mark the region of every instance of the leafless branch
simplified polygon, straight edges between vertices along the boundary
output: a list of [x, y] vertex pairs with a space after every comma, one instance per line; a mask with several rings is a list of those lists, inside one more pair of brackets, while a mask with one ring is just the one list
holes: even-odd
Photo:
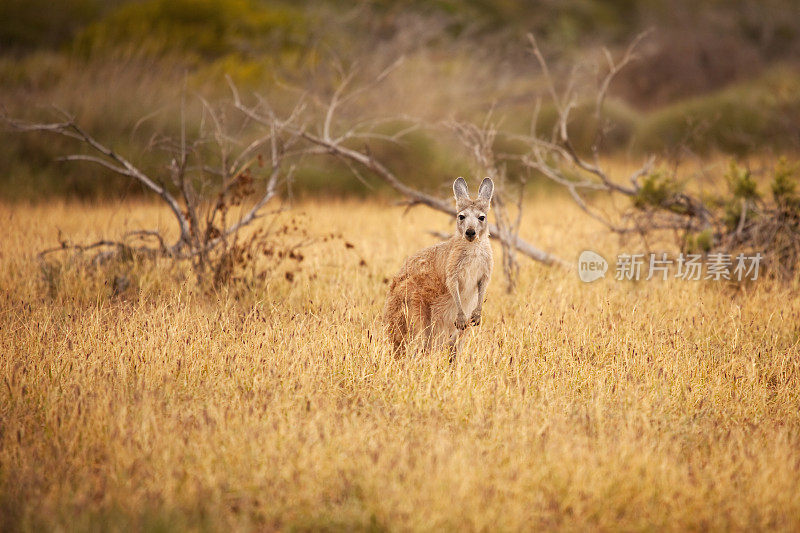
[[[367, 121], [359, 123], [337, 136], [332, 134], [337, 108], [356, 94], [362, 94], [365, 88], [360, 88], [349, 94], [345, 92], [352, 79], [352, 75], [347, 75], [342, 83], [337, 89], [324, 111], [324, 120], [321, 133], [317, 134], [299, 125], [286, 123], [282, 125], [318, 149], [317, 153], [329, 154], [345, 162], [357, 178], [366, 181], [357, 168], [362, 168], [370, 172], [405, 198], [407, 206], [424, 205], [444, 213], [455, 215], [455, 211], [450, 202], [425, 193], [408, 185], [382, 163], [373, 157], [367, 146], [360, 150], [350, 147], [355, 141], [367, 138], [376, 139], [385, 137], [374, 132]], [[520, 239], [516, 233], [508, 231], [492, 223], [490, 230], [492, 237], [518, 250], [525, 255], [535, 260], [548, 264], [568, 265], [564, 261], [553, 255], [543, 251]], [[275, 123], [268, 106], [261, 105], [266, 111], [244, 104], [238, 90], [230, 79], [229, 82], [235, 107], [256, 123], [269, 127]], [[397, 141], [418, 127], [416, 120], [412, 124], [385, 140]], [[396, 62], [378, 77], [372, 84], [379, 82], [398, 66], [400, 62]]]
[[[450, 202], [435, 197], [422, 192], [407, 185], [400, 180], [387, 168], [366, 152], [354, 150], [326, 140], [309, 132], [302, 132], [303, 137], [311, 142], [327, 149], [329, 153], [352, 161], [366, 168], [406, 198], [411, 205], [425, 205], [434, 209], [454, 216], [456, 213]], [[566, 262], [555, 256], [539, 249], [517, 237], [511, 238], [502, 234], [496, 225], [490, 224], [489, 230], [492, 237], [507, 242], [532, 259], [548, 264], [558, 264], [566, 267]]]
[[[270, 126], [267, 134], [248, 142], [237, 152], [238, 141], [227, 132], [223, 113], [219, 113], [210, 103], [201, 98], [204, 119], [199, 137], [191, 142], [187, 136], [185, 102], [182, 97], [181, 110], [180, 138], [174, 141], [165, 137], [158, 138], [155, 144], [169, 152], [171, 159], [166, 167], [174, 187], [171, 191], [158, 180], [148, 175], [129, 160], [87, 133], [67, 113], [63, 122], [35, 123], [3, 118], [17, 131], [55, 133], [80, 141], [99, 155], [75, 154], [60, 158], [66, 161], [87, 161], [137, 181], [156, 194], [168, 205], [177, 222], [179, 237], [175, 244], [167, 247], [163, 234], [156, 230], [137, 230], [126, 233], [120, 241], [105, 239], [86, 245], [62, 243], [59, 247], [44, 250], [42, 257], [59, 250], [73, 250], [79, 252], [101, 250], [94, 260], [103, 260], [118, 252], [168, 256], [177, 260], [191, 259], [199, 278], [211, 267], [211, 258], [224, 256], [229, 247], [234, 245], [238, 232], [262, 216], [265, 206], [279, 194], [281, 184], [290, 180], [295, 165], [287, 163], [286, 156], [300, 157], [304, 151], [292, 147], [301, 138], [294, 129], [300, 114], [299, 105], [286, 120], [279, 120], [274, 114], [268, 117], [259, 116]], [[253, 173], [262, 166], [263, 158], [268, 160], [268, 171], [263, 191], [256, 196]], [[226, 224], [226, 214], [234, 205], [243, 210], [234, 222]], [[216, 165], [206, 163], [209, 150], [215, 147], [217, 151]], [[208, 197], [209, 191], [216, 191], [216, 202]], [[200, 192], [194, 188], [198, 180], [201, 184]]]
[[174, 196], [164, 187], [151, 178], [125, 158], [100, 142], [77, 125], [71, 117], [67, 116], [68, 121], [57, 123], [31, 123], [19, 121], [5, 117], [6, 122], [19, 131], [24, 132], [43, 132], [54, 133], [79, 140], [101, 154], [104, 158], [99, 157], [75, 155], [67, 157], [67, 160], [85, 160], [99, 164], [117, 173], [134, 179], [158, 195], [169, 207], [176, 219], [180, 229], [180, 239], [172, 248], [176, 250], [189, 240], [190, 230], [188, 222]]

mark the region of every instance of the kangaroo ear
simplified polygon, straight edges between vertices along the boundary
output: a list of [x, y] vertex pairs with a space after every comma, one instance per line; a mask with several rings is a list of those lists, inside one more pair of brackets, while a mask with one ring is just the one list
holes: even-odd
[[482, 182], [479, 188], [478, 195], [478, 199], [490, 203], [493, 193], [494, 185], [492, 179], [486, 176]]
[[453, 190], [457, 203], [461, 201], [469, 199], [468, 189], [466, 181], [462, 177], [458, 177], [453, 184]]

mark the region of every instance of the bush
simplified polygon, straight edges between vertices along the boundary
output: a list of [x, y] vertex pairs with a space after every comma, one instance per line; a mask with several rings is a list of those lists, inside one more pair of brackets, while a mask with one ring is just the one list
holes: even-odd
[[687, 146], [701, 154], [716, 150], [738, 155], [748, 154], [768, 146], [780, 149], [799, 149], [797, 138], [800, 133], [800, 73], [790, 69], [781, 68], [769, 73], [762, 78], [733, 86], [707, 96], [692, 98], [666, 107], [645, 116], [637, 132], [634, 146], [637, 151], [662, 151], [681, 146]]
[[797, 165], [790, 164], [785, 158], [781, 158], [776, 166], [774, 177], [771, 187], [773, 198], [776, 204], [787, 209], [794, 209], [800, 212], [800, 196], [798, 196], [798, 178], [800, 175]]
[[[797, 194], [800, 176], [797, 164], [790, 164], [783, 158], [776, 163], [770, 181], [771, 199], [759, 192], [759, 184], [748, 169], [732, 160], [724, 177], [728, 186], [727, 191], [708, 199], [691, 196], [676, 176], [665, 170], [657, 170], [642, 180], [640, 191], [631, 198], [633, 207], [639, 214], [627, 212], [625, 216], [638, 215], [639, 227], [644, 233], [666, 230], [674, 231], [682, 252], [697, 253], [717, 252], [733, 256], [739, 253], [748, 255], [761, 254], [765, 266], [774, 275], [788, 279], [794, 279], [800, 267], [800, 199]], [[671, 220], [671, 226], [662, 225]], [[672, 214], [681, 215], [678, 220]]]
[[302, 47], [308, 36], [307, 22], [301, 10], [284, 5], [263, 5], [250, 0], [147, 0], [123, 5], [86, 29], [76, 39], [75, 46], [79, 53], [87, 56], [119, 49], [128, 49], [148, 55], [162, 55], [168, 53], [183, 53], [205, 58], [219, 57], [232, 53], [249, 53], [266, 49], [270, 50]]
[[679, 193], [682, 187], [680, 183], [676, 181], [670, 173], [663, 168], [658, 169], [641, 180], [641, 188], [633, 198], [634, 207], [641, 209], [648, 207], [663, 207], [675, 211], [682, 206], [671, 201], [675, 195]]

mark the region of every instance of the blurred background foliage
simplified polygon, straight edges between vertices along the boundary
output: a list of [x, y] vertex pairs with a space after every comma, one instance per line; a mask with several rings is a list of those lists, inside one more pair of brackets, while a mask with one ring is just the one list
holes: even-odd
[[[578, 79], [586, 88], [586, 100], [576, 107], [571, 125], [576, 142], [585, 150], [593, 141], [592, 86], [602, 71], [591, 65], [602, 65], [601, 45], [618, 52], [644, 28], [654, 30], [642, 45], [639, 58], [615, 82], [607, 112], [613, 123], [603, 147], [609, 155], [636, 156], [646, 152], [665, 154], [687, 149], [699, 154], [795, 153], [800, 145], [800, 9], [795, 0], [496, 0], [375, 0], [369, 1], [163, 0], [4, 0], [0, 5], [0, 106], [11, 116], [33, 119], [54, 118], [51, 105], [68, 110], [91, 132], [157, 175], [163, 170], [151, 141], [155, 135], [177, 133], [182, 93], [198, 94], [211, 101], [229, 97], [225, 77], [230, 76], [245, 92], [265, 94], [278, 109], [290, 109], [301, 90], [321, 100], [328, 98], [344, 72], [356, 67], [361, 81], [368, 80], [402, 55], [404, 64], [388, 79], [342, 110], [344, 120], [374, 116], [412, 115], [434, 124], [444, 120], [481, 120], [491, 108], [504, 129], [526, 131], [536, 97], [545, 95], [543, 81], [526, 47], [525, 33], [533, 32], [548, 55], [556, 78], [563, 79], [576, 63], [584, 65]], [[133, 186], [89, 165], [57, 162], [58, 156], [75, 151], [68, 141], [41, 135], [23, 135], [0, 131], [0, 197], [13, 200], [58, 195], [94, 198], [140, 192]], [[378, 144], [373, 148], [399, 173], [419, 186], [432, 188], [454, 174], [469, 171], [463, 152], [435, 129], [417, 131], [399, 146]], [[363, 194], [371, 192], [345, 168], [311, 159], [298, 173], [293, 190], [298, 194]], [[544, 132], [555, 122], [555, 109], [543, 105], [538, 128]], [[196, 132], [204, 116], [200, 105], [193, 104], [186, 127]]]

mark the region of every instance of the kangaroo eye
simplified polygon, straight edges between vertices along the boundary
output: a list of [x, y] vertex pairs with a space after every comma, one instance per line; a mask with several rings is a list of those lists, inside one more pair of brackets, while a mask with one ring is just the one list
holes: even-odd
[[461, 214], [457, 216], [459, 220], [463, 220], [465, 219], [465, 215]]
[[481, 221], [484, 221], [485, 220], [485, 216], [483, 215], [482, 215], [477, 218]]

